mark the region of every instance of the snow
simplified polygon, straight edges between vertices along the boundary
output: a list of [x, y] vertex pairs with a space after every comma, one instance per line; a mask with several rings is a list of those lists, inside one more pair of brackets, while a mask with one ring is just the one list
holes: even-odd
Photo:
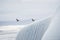
[[9, 25], [7, 26], [2, 26], [1, 25], [0, 30], [18, 30], [22, 29], [25, 25]]
[[9, 25], [7, 26], [0, 26], [0, 40], [15, 40], [17, 35], [17, 32], [22, 29], [23, 29], [25, 25]]
[[60, 12], [59, 14], [57, 13], [53, 18], [51, 23], [49, 27], [46, 31], [42, 39], [43, 40], [60, 40]]
[[56, 14], [50, 18], [45, 18], [47, 19], [37, 21], [29, 25], [21, 30], [18, 34], [16, 40], [60, 40], [60, 13], [58, 13]]
[[26, 25], [15, 25], [1, 26], [0, 29], [0, 40], [60, 40], [60, 14], [59, 13], [55, 15], [52, 17], [50, 17], [40, 20], [34, 22], [25, 26]]
[[35, 23], [30, 24], [26, 27], [25, 27], [20, 31], [18, 33], [16, 40], [41, 40], [41, 39], [43, 35], [47, 29], [50, 23], [51, 19], [52, 18], [48, 18], [41, 20], [33, 22]]

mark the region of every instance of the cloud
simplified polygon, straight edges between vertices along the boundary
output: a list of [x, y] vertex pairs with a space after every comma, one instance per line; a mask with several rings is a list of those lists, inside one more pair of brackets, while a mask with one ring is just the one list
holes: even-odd
[[[0, 0], [0, 18], [3, 18], [0, 20], [7, 20], [5, 19], [6, 17], [9, 21], [9, 18], [13, 20], [15, 18], [19, 16], [26, 17], [24, 18], [29, 17], [27, 18], [33, 17], [37, 17], [35, 18], [42, 16], [43, 18], [44, 15], [48, 15], [54, 13], [59, 4], [58, 3], [59, 0]], [[57, 4], [58, 4], [58, 5], [57, 6]], [[14, 16], [14, 17], [13, 18], [13, 16]]]

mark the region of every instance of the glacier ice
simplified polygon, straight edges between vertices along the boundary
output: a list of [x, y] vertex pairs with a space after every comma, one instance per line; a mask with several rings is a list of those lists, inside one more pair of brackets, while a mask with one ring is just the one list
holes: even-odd
[[49, 18], [42, 20], [37, 21], [29, 25], [21, 30], [18, 34], [16, 40], [60, 40], [60, 13], [57, 14], [52, 17], [54, 18]]
[[43, 40], [60, 40], [60, 13], [57, 13], [53, 18], [51, 23], [49, 27], [46, 31], [42, 39]]
[[40, 20], [28, 25], [28, 26], [22, 29], [18, 34], [16, 38], [16, 40], [60, 40], [60, 13], [59, 12], [53, 16], [49, 18], [43, 19], [45, 20]]
[[29, 25], [21, 30], [20, 31], [17, 36], [16, 39], [17, 40], [41, 40], [41, 39], [43, 35], [47, 29], [50, 23], [51, 19], [52, 18], [46, 18], [46, 19], [38, 21], [35, 22]]

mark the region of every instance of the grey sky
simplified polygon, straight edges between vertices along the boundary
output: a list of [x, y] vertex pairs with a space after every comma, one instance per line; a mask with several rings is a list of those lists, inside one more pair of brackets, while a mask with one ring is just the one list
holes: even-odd
[[5, 19], [5, 21], [14, 20], [17, 18], [28, 18], [26, 19], [31, 18], [33, 18], [31, 17], [38, 19], [36, 18], [41, 18], [46, 17], [52, 14], [56, 11], [56, 9], [58, 6], [59, 0], [0, 0], [0, 21], [4, 21]]

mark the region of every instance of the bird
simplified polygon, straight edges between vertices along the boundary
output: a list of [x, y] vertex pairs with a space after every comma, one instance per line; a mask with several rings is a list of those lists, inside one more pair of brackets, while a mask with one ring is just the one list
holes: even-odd
[[33, 18], [32, 21], [35, 21]]
[[17, 23], [19, 20], [20, 19], [16, 19]]

